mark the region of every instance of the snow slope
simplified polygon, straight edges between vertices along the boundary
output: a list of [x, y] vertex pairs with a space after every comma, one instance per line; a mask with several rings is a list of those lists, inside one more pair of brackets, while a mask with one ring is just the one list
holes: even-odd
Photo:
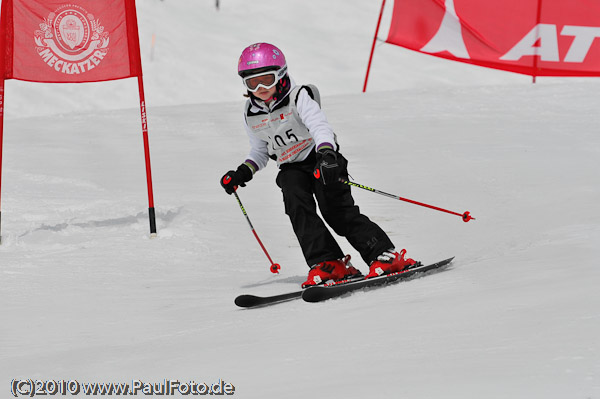
[[[234, 385], [236, 398], [275, 398], [600, 398], [600, 274], [595, 260], [600, 256], [600, 137], [596, 80], [544, 80], [533, 86], [528, 79], [416, 55], [384, 44], [378, 48], [368, 93], [359, 93], [379, 5], [356, 1], [294, 1], [222, 2], [218, 13], [210, 1], [137, 1], [143, 41], [155, 28], [158, 38], [153, 61], [144, 57], [158, 237], [149, 240], [144, 162], [134, 81], [112, 82], [109, 90], [96, 85], [39, 85], [8, 81], [2, 187], [2, 244], [0, 248], [0, 391], [8, 398], [12, 378], [115, 382], [179, 380], [212, 383], [222, 379]], [[268, 262], [252, 235], [234, 198], [225, 195], [216, 180], [245, 158], [248, 142], [241, 128], [241, 90], [233, 66], [242, 47], [255, 40], [276, 41], [287, 52], [292, 73], [299, 82], [314, 82], [321, 88], [324, 108], [350, 161], [350, 172], [356, 182], [460, 212], [468, 210], [478, 219], [465, 224], [458, 218], [355, 189], [355, 197], [363, 212], [382, 226], [410, 256], [429, 262], [456, 254], [454, 265], [442, 272], [383, 289], [317, 304], [296, 301], [256, 310], [237, 309], [232, 298], [241, 293], [271, 294], [296, 289], [308, 273], [275, 185], [276, 166], [270, 165], [238, 193], [260, 237], [282, 270], [279, 276], [270, 275]], [[258, 35], [242, 23], [279, 9], [282, 16], [268, 21], [276, 35]], [[358, 65], [351, 65], [330, 53], [354, 47]], [[214, 66], [203, 68], [200, 44], [212, 46], [209, 57]], [[367, 268], [343, 238], [339, 241], [363, 272]], [[164, 37], [173, 48], [158, 47]], [[353, 34], [353, 45], [340, 39]]]
[[[220, 11], [216, 10], [214, 0], [137, 0], [138, 22], [147, 104], [154, 106], [225, 102], [241, 99], [241, 88], [237, 71], [237, 61], [242, 49], [250, 43], [265, 41], [274, 42], [285, 51], [290, 72], [298, 81], [315, 83], [326, 95], [357, 93], [362, 90], [368, 59], [381, 3], [358, 0], [330, 0], [325, 2], [317, 0], [256, 0], [249, 4], [246, 0], [220, 0]], [[455, 64], [402, 49], [396, 46], [379, 44], [376, 49], [368, 89], [372, 91], [451, 85], [503, 84], [508, 82], [527, 83], [531, 78], [465, 65]], [[51, 85], [14, 81], [7, 81], [6, 118], [104, 109], [118, 109], [138, 106], [137, 83], [135, 79], [99, 83]], [[389, 25], [384, 21], [378, 37], [385, 39]], [[386, 19], [390, 18], [392, 2], [388, 2]]]

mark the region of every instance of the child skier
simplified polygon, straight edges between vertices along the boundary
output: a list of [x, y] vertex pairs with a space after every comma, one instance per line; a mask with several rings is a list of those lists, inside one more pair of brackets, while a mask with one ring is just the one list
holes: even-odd
[[340, 280], [361, 273], [348, 263], [350, 256], [345, 256], [334, 238], [316, 211], [315, 197], [324, 220], [337, 234], [346, 238], [370, 267], [367, 278], [402, 270], [415, 263], [412, 259], [404, 259], [405, 249], [398, 254], [389, 238], [381, 228], [361, 213], [355, 204], [349, 186], [340, 182], [338, 178], [348, 179], [347, 161], [339, 151], [337, 139], [318, 102], [318, 92], [314, 86], [296, 86], [289, 76], [284, 55], [276, 46], [266, 43], [256, 43], [243, 50], [238, 63], [238, 72], [247, 91], [247, 100], [244, 114], [246, 131], [249, 137], [251, 147], [248, 157], [235, 171], [230, 170], [221, 179], [220, 183], [229, 195], [251, 180], [256, 172], [265, 167], [270, 158], [276, 161], [280, 170], [275, 181], [282, 191], [285, 210], [290, 220], [310, 270], [308, 276], [302, 287], [320, 284], [330, 280]]

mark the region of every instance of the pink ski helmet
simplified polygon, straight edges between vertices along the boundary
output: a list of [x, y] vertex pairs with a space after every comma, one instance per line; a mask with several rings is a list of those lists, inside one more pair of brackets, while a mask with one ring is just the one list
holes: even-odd
[[238, 61], [238, 73], [242, 78], [248, 76], [259, 73], [273, 70], [278, 71], [277, 75], [280, 80], [287, 72], [287, 67], [285, 57], [282, 51], [272, 44], [266, 43], [255, 43], [244, 49]]

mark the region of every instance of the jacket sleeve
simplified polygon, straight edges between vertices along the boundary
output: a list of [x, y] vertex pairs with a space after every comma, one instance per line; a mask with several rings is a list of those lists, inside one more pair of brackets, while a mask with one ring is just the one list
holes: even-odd
[[297, 107], [298, 113], [303, 123], [308, 129], [314, 140], [317, 152], [321, 148], [327, 147], [335, 149], [336, 139], [333, 130], [319, 104], [311, 98], [307, 91], [300, 89], [297, 101]]
[[266, 166], [269, 160], [268, 147], [268, 143], [260, 139], [253, 135], [252, 131], [247, 123], [246, 118], [244, 118], [244, 127], [247, 134], [249, 138], [250, 147], [250, 151], [245, 162], [251, 169], [253, 173], [255, 173]]

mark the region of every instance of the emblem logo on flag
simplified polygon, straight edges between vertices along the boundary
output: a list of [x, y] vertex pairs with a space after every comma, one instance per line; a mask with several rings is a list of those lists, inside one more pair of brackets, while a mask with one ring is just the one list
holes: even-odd
[[108, 53], [109, 34], [95, 17], [80, 6], [67, 4], [52, 12], [39, 25], [39, 30], [34, 31], [34, 40], [36, 48], [38, 54], [47, 65], [59, 72], [66, 74], [75, 74], [84, 73], [96, 67]]

